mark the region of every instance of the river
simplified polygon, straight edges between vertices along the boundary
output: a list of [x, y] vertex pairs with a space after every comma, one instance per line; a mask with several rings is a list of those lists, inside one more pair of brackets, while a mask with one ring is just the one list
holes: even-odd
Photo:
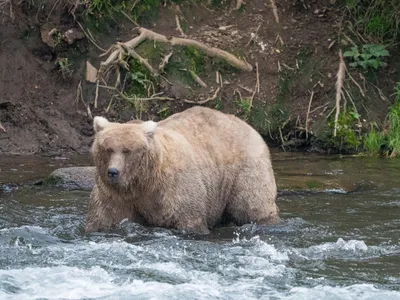
[[[274, 165], [280, 190], [278, 201], [282, 223], [275, 226], [261, 226], [249, 225], [214, 229], [209, 236], [201, 237], [184, 235], [174, 230], [144, 227], [123, 221], [116, 232], [109, 234], [81, 235], [89, 195], [88, 191], [69, 191], [32, 185], [20, 185], [45, 177], [53, 170], [61, 166], [90, 164], [87, 157], [79, 156], [67, 159], [50, 157], [26, 156], [0, 156], [0, 181], [3, 185], [0, 191], [0, 299], [247, 299], [316, 299], [383, 300], [400, 299], [400, 160], [388, 159], [273, 153]], [[300, 191], [304, 184], [310, 188], [319, 187], [318, 191]]]

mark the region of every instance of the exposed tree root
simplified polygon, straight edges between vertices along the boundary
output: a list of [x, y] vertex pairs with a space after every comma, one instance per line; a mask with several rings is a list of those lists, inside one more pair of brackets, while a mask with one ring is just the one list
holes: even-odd
[[[160, 96], [164, 93], [158, 93], [153, 95], [149, 97], [129, 97], [122, 92], [115, 88], [114, 87], [104, 86], [101, 85], [100, 87], [111, 90], [115, 91], [120, 97], [129, 102], [140, 101], [150, 101], [154, 100], [167, 101], [174, 101], [178, 100], [178, 99], [170, 97], [164, 96], [166, 97]], [[220, 87], [218, 87], [212, 96], [204, 100], [198, 101], [194, 101], [186, 99], [179, 99], [186, 103], [195, 104], [200, 105], [216, 99], [220, 91]]]
[[6, 132], [6, 130], [3, 126], [1, 122], [0, 123], [0, 130], [4, 132]]
[[[130, 55], [136, 58], [138, 56], [132, 52], [139, 44], [146, 40], [150, 40], [164, 43], [168, 43], [173, 46], [177, 45], [184, 46], [192, 46], [202, 51], [210, 57], [218, 57], [223, 59], [232, 66], [245, 71], [252, 71], [253, 67], [248, 63], [225, 51], [218, 48], [210, 47], [200, 42], [189, 39], [172, 37], [169, 39], [165, 36], [141, 27], [139, 30], [139, 35], [133, 39], [124, 43], [118, 43], [113, 50], [105, 62], [102, 62], [99, 71], [99, 76], [101, 76], [104, 71], [118, 63], [121, 63], [121, 58], [126, 54]], [[139, 61], [149, 69], [148, 64], [146, 66], [146, 60], [143, 59]], [[156, 75], [157, 74], [153, 69], [152, 73]]]
[[182, 37], [186, 38], [187, 36], [183, 31], [180, 23], [179, 16], [177, 15], [175, 16], [176, 22], [177, 29], [176, 27], [177, 31], [178, 30]]
[[235, 10], [239, 10], [242, 6], [242, 5], [246, 3], [242, 0], [238, 0], [236, 1], [236, 5], [234, 9]]
[[[223, 59], [225, 62], [238, 69], [246, 71], [252, 71], [253, 67], [244, 60], [238, 58], [232, 54], [218, 48], [210, 47], [200, 42], [191, 39], [174, 37], [168, 38], [165, 36], [142, 27], [138, 29], [139, 35], [129, 41], [122, 43], [117, 43], [103, 53], [100, 57], [108, 55], [107, 59], [101, 63], [97, 75], [97, 88], [104, 88], [115, 91], [117, 96], [131, 103], [138, 103], [135, 101], [141, 101], [158, 100], [162, 101], [181, 100], [182, 102], [196, 104], [204, 104], [217, 98], [218, 95], [223, 85], [222, 75], [217, 72], [217, 82], [220, 86], [215, 90], [213, 95], [205, 100], [195, 101], [184, 99], [178, 99], [161, 96], [160, 93], [156, 94], [153, 86], [153, 94], [148, 88], [148, 97], [144, 98], [135, 97], [128, 97], [124, 92], [124, 87], [120, 88], [121, 80], [121, 67], [129, 71], [128, 59], [132, 58], [136, 60], [150, 72], [154, 76], [163, 79], [171, 85], [169, 81], [160, 74], [164, 69], [173, 53], [172, 51], [163, 58], [159, 66], [155, 68], [144, 58], [139, 55], [135, 50], [138, 45], [146, 40], [159, 42], [169, 44], [172, 46], [189, 46], [200, 50], [205, 54], [211, 57], [217, 57]], [[181, 69], [190, 73], [194, 81], [204, 88], [208, 87], [206, 83], [195, 73], [191, 70], [187, 69]], [[116, 69], [116, 80], [112, 87], [108, 86], [106, 82], [111, 70]], [[258, 66], [257, 64], [257, 81], [252, 98], [260, 89]], [[99, 85], [100, 80], [105, 85]]]
[[308, 135], [309, 119], [310, 111], [313, 98], [314, 94], [314, 92], [312, 89], [310, 99], [309, 101], [307, 113], [306, 118], [306, 125], [305, 129], [306, 133], [306, 139], [308, 139]]
[[168, 64], [169, 60], [173, 53], [173, 51], [172, 51], [164, 57], [158, 68], [160, 72], [163, 72], [166, 65]]
[[345, 69], [346, 69], [343, 57], [341, 50], [339, 52], [339, 69], [337, 74], [336, 89], [336, 111], [334, 125], [334, 136], [336, 137], [338, 123], [338, 119], [340, 112], [340, 104], [343, 86], [343, 84], [345, 76]]

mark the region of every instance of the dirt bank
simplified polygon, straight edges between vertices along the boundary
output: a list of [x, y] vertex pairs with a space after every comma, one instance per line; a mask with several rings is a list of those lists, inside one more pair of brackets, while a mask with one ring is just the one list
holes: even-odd
[[[219, 87], [218, 96], [204, 105], [237, 115], [247, 120], [265, 136], [272, 145], [284, 145], [286, 150], [299, 148], [320, 151], [330, 148], [323, 145], [332, 130], [329, 124], [335, 104], [335, 84], [339, 61], [338, 54], [340, 43], [347, 43], [337, 36], [343, 25], [342, 13], [328, 1], [285, 1], [278, 1], [278, 20], [269, 1], [250, 0], [240, 10], [232, 10], [235, 2], [208, 6], [200, 2], [183, 1], [178, 9], [174, 3], [167, 2], [139, 19], [140, 25], [168, 37], [181, 35], [177, 29], [176, 16], [179, 15], [184, 33], [187, 37], [227, 51], [247, 61], [253, 68], [252, 72], [243, 71], [220, 65], [217, 60], [201, 56], [200, 62], [191, 56], [197, 65], [198, 74], [207, 87], [177, 77], [180, 71], [173, 72], [172, 63], [167, 77], [169, 84], [156, 86], [153, 90], [176, 100], [137, 102], [132, 103], [115, 98], [110, 106], [111, 91], [100, 88], [96, 108], [94, 104], [96, 85], [85, 80], [86, 60], [98, 69], [102, 52], [99, 48], [107, 49], [118, 41], [127, 41], [138, 35], [136, 25], [121, 15], [117, 21], [104, 25], [100, 13], [85, 19], [80, 16], [80, 8], [63, 1], [48, 0], [41, 3], [39, 8], [29, 1], [12, 1], [1, 6], [0, 25], [0, 121], [8, 132], [0, 134], [0, 152], [31, 153], [87, 152], [93, 135], [91, 115], [105, 115], [120, 122], [136, 118], [158, 120], [192, 105], [182, 100], [189, 98], [211, 97]], [[349, 88], [359, 115], [361, 128], [368, 128], [370, 121], [382, 122], [387, 112], [398, 66], [389, 63], [387, 68], [375, 74], [374, 87], [362, 81], [356, 72], [353, 77], [366, 89], [367, 98], [362, 97], [357, 87], [350, 83]], [[150, 51], [149, 44], [144, 43], [139, 50], [158, 66], [167, 49], [163, 47], [161, 52]], [[216, 81], [216, 70], [221, 74], [223, 81], [222, 88]], [[174, 54], [174, 63], [182, 69], [178, 55]], [[97, 45], [87, 39], [81, 25]]]

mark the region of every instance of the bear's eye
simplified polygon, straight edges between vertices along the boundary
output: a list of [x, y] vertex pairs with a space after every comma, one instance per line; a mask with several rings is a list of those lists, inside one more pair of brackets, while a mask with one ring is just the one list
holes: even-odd
[[113, 149], [111, 148], [106, 148], [106, 152], [110, 154], [113, 153]]
[[130, 154], [131, 150], [129, 149], [124, 149], [121, 151], [125, 154]]

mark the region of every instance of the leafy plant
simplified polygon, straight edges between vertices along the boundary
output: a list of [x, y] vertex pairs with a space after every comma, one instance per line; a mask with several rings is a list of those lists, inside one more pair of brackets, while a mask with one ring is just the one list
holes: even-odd
[[243, 113], [243, 119], [247, 121], [249, 119], [251, 111], [252, 106], [251, 101], [250, 99], [244, 98], [246, 99], [241, 99], [237, 101], [236, 102], [237, 106], [238, 106], [241, 113]]
[[349, 57], [354, 60], [349, 65], [352, 67], [356, 67], [360, 66], [366, 69], [370, 67], [376, 69], [388, 65], [381, 59], [390, 55], [383, 45], [371, 44], [366, 44], [362, 46], [361, 53], [358, 47], [355, 46], [350, 49], [352, 50], [347, 51], [342, 55], [345, 57]]
[[[361, 130], [357, 127], [357, 122], [359, 118], [359, 114], [351, 110], [350, 111], [342, 112], [339, 115], [336, 136], [331, 136], [329, 141], [330, 145], [337, 149], [341, 150], [350, 151], [355, 151], [359, 149], [362, 144], [362, 137], [358, 135], [357, 131]], [[334, 121], [329, 122], [329, 127], [334, 128]]]
[[63, 78], [66, 78], [72, 75], [73, 71], [73, 65], [69, 60], [68, 58], [59, 58], [57, 62], [57, 63], [62, 74]]

